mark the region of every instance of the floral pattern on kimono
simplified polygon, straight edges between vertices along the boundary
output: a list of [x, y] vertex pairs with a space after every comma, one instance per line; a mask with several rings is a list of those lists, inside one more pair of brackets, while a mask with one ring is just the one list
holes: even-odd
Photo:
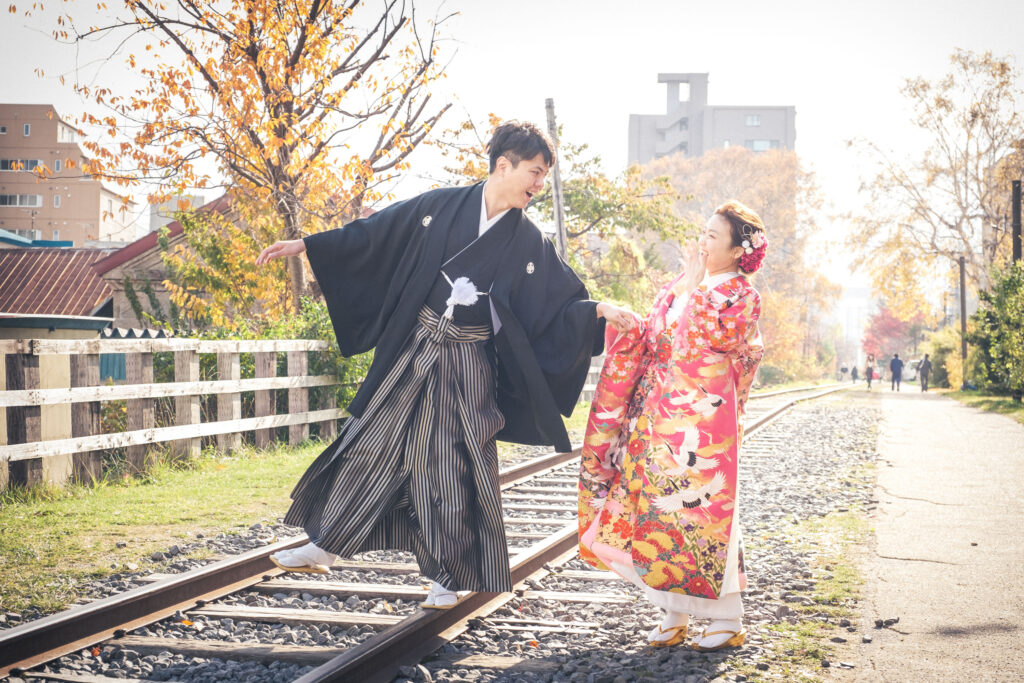
[[[660, 292], [648, 317], [620, 336], [609, 327], [606, 358], [591, 408], [582, 453], [578, 507], [582, 557], [597, 568], [608, 568], [592, 551], [587, 542], [602, 543], [630, 562], [644, 583], [657, 590], [715, 599], [721, 596], [736, 498], [738, 453], [741, 431], [739, 421], [764, 349], [756, 323], [760, 312], [760, 296], [743, 276], [734, 277], [709, 290], [703, 284], [692, 292], [676, 321], [668, 314], [680, 276]], [[746, 584], [741, 553], [739, 562], [740, 586]]]

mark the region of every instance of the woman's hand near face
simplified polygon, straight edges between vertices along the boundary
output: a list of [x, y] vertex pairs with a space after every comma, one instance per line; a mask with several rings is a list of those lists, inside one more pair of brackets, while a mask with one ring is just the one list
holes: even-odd
[[622, 308], [606, 302], [601, 302], [597, 304], [596, 313], [598, 318], [605, 318], [608, 323], [619, 333], [626, 333], [634, 326], [637, 319], [637, 315], [628, 309]]
[[693, 241], [684, 246], [683, 257], [684, 278], [680, 281], [680, 285], [685, 288], [687, 293], [696, 289], [705, 276], [706, 272], [707, 254], [702, 252], [698, 241]]
[[296, 240], [286, 240], [276, 242], [263, 250], [255, 261], [256, 265], [261, 265], [265, 264], [271, 260], [277, 258], [297, 255], [306, 252], [306, 247], [304, 242], [301, 238]]

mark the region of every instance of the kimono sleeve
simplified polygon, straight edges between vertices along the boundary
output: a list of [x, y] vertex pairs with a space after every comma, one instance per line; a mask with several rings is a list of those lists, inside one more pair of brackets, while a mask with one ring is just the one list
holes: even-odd
[[537, 283], [542, 286], [531, 291], [532, 301], [524, 297], [522, 320], [529, 320], [533, 323], [528, 331], [531, 346], [559, 411], [566, 416], [570, 416], [581, 392], [593, 356], [600, 355], [604, 349], [605, 321], [596, 317], [596, 301], [591, 300], [585, 287], [570, 267], [557, 256], [551, 243], [543, 238], [541, 261], [537, 268], [543, 267], [546, 277]]
[[341, 352], [347, 357], [368, 350], [376, 344], [389, 291], [395, 286], [394, 276], [403, 257], [416, 240], [416, 208], [419, 197], [394, 204], [364, 219], [356, 220], [341, 227], [305, 237], [306, 255], [312, 271], [326, 302]]
[[763, 343], [758, 326], [761, 305], [759, 294], [754, 289], [749, 289], [725, 302], [725, 306], [715, 314], [715, 329], [712, 333], [712, 349], [728, 354], [736, 382], [736, 391], [738, 416], [743, 415], [751, 387], [764, 351]]

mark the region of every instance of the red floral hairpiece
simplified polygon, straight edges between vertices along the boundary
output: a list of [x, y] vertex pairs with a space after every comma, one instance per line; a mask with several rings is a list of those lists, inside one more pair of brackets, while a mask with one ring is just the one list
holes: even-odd
[[743, 239], [740, 246], [745, 250], [739, 261], [739, 266], [746, 273], [753, 273], [760, 269], [765, 256], [768, 243], [767, 237], [762, 229], [755, 228], [747, 223], [742, 226]]

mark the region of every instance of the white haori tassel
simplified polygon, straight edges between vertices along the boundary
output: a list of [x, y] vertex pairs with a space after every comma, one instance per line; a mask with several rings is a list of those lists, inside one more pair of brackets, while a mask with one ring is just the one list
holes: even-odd
[[477, 291], [474, 283], [466, 277], [459, 277], [453, 283], [446, 274], [441, 272], [452, 287], [452, 291], [450, 296], [446, 302], [447, 308], [443, 316], [450, 320], [453, 318], [454, 310], [456, 305], [470, 306], [477, 302], [478, 297], [486, 294]]

